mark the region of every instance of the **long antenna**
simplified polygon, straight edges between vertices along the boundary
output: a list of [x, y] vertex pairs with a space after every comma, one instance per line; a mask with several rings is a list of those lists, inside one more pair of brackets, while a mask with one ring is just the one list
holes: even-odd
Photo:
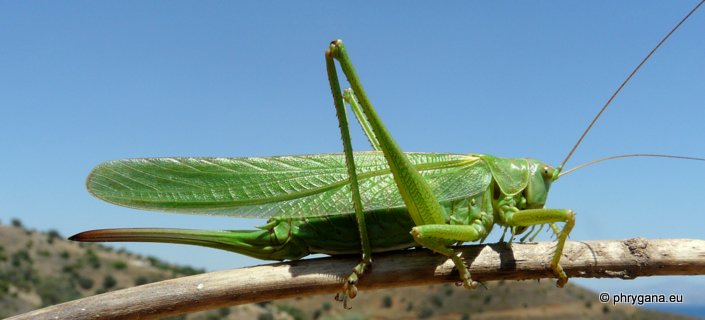
[[705, 161], [705, 158], [682, 156], [663, 154], [624, 154], [622, 155], [618, 155], [610, 156], [603, 158], [591, 161], [577, 166], [566, 171], [560, 173], [557, 177], [561, 177], [575, 171], [594, 164], [609, 160], [622, 158], [633, 157], [655, 157], [662, 158], [681, 159], [688, 160]]
[[566, 157], [558, 168], [558, 170], [562, 170], [564, 166], [571, 157], [580, 144], [596, 122], [614, 99], [637, 72], [662, 44], [686, 21], [705, 1], [705, 0], [702, 0], [660, 41], [629, 75], [611, 96], [593, 119]]

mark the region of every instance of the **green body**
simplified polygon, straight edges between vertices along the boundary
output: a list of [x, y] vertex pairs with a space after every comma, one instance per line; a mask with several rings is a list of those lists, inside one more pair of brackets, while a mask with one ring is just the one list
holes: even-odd
[[[370, 264], [372, 252], [422, 246], [450, 258], [456, 266], [464, 286], [472, 289], [479, 284], [472, 280], [466, 261], [450, 245], [484, 240], [495, 224], [506, 227], [514, 235], [534, 226], [564, 221], [565, 225], [557, 234], [556, 250], [550, 263], [561, 287], [568, 279], [559, 264], [563, 246], [574, 223], [574, 213], [568, 209], [544, 209], [549, 187], [561, 172], [537, 160], [521, 158], [509, 159], [480, 154], [464, 155], [433, 153], [403, 153], [382, 122], [363, 89], [341, 40], [331, 42], [325, 56], [329, 80], [343, 143], [343, 153], [261, 158], [169, 158], [117, 160], [98, 165], [86, 181], [89, 191], [99, 198], [120, 205], [142, 209], [271, 219], [258, 231], [218, 231], [171, 229], [113, 229], [88, 231], [70, 238], [81, 241], [143, 241], [191, 244], [227, 250], [263, 259], [297, 259], [312, 253], [344, 254], [362, 252], [362, 258], [344, 284], [340, 300], [346, 302], [357, 294], [356, 282]], [[376, 152], [353, 153], [344, 102], [350, 105]], [[344, 92], [340, 88], [335, 60], [339, 65], [352, 87]]]
[[[97, 197], [123, 206], [190, 212], [197, 208], [200, 213], [231, 216], [271, 217], [261, 230], [232, 230], [218, 231], [171, 229], [126, 229], [100, 230], [100, 235], [84, 233], [85, 237], [98, 241], [150, 241], [200, 245], [231, 251], [266, 260], [295, 260], [314, 253], [335, 254], [361, 253], [360, 237], [351, 201], [340, 201], [349, 192], [342, 153], [263, 158], [174, 158], [117, 160], [101, 164], [89, 175], [88, 188]], [[494, 208], [507, 191], [513, 193], [522, 209], [542, 207], [548, 186], [544, 181], [539, 162], [531, 159], [504, 159], [482, 154], [470, 155], [407, 153], [408, 157], [431, 186], [441, 202], [443, 223], [450, 225], [475, 225], [485, 238], [495, 224], [507, 226], [499, 208]], [[368, 208], [364, 212], [371, 248], [374, 253], [418, 246], [409, 231], [415, 226], [394, 184], [390, 170], [380, 152], [364, 152], [355, 155], [362, 190], [377, 190], [365, 193], [364, 202]], [[228, 196], [238, 194], [241, 186], [246, 185], [250, 192], [246, 197]], [[274, 183], [267, 183], [268, 179], [280, 186], [281, 194], [272, 191]], [[529, 178], [538, 176], [538, 188]], [[293, 178], [288, 187], [279, 184]], [[200, 194], [193, 191], [199, 189], [209, 191]], [[297, 191], [291, 190], [295, 185], [301, 185]], [[509, 180], [497, 180], [492, 171], [500, 178]], [[537, 194], [531, 200], [525, 196]], [[290, 196], [286, 201], [278, 196]], [[316, 206], [302, 206], [302, 202]], [[315, 186], [313, 181], [324, 182]], [[255, 186], [252, 181], [261, 182]]]

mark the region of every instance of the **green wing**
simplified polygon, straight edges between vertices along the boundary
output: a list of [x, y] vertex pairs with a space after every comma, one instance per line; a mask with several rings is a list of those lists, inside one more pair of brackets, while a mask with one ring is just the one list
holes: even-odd
[[[311, 155], [253, 158], [163, 158], [115, 160], [98, 165], [88, 177], [87, 188], [96, 197], [115, 204], [134, 208], [174, 212], [206, 214], [256, 218], [318, 216], [354, 213], [343, 154], [315, 154]], [[432, 153], [406, 153], [429, 183], [440, 201], [450, 201], [474, 195], [486, 189], [491, 179], [490, 172], [485, 163], [475, 156]], [[363, 152], [355, 154], [362, 200], [366, 211], [405, 206], [381, 152]]]

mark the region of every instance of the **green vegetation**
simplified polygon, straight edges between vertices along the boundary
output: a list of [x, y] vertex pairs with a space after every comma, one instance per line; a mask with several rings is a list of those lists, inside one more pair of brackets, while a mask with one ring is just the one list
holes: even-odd
[[47, 232], [47, 241], [49, 244], [53, 244], [54, 240], [59, 239], [63, 239], [63, 236], [56, 230], [52, 229]]
[[106, 275], [103, 280], [103, 289], [108, 290], [114, 288], [117, 283], [116, 279], [111, 275]]
[[49, 277], [40, 279], [36, 285], [36, 291], [42, 299], [42, 306], [47, 306], [59, 303], [76, 299], [81, 297], [79, 290], [74, 286], [72, 282], [64, 278]]
[[23, 226], [21, 221], [17, 218], [13, 218], [11, 221], [11, 223], [13, 227], [22, 228]]
[[95, 253], [92, 249], [88, 249], [85, 254], [85, 258], [87, 262], [93, 269], [97, 269], [101, 267], [101, 264], [100, 259]]
[[383, 299], [383, 307], [386, 308], [390, 308], [392, 306], [393, 302], [392, 297], [388, 295], [385, 295]]
[[288, 314], [295, 320], [304, 320], [308, 319], [308, 318], [305, 313], [301, 310], [293, 306], [286, 304], [282, 304], [284, 305], [278, 305], [279, 310]]
[[93, 279], [77, 275], [76, 274], [75, 279], [76, 283], [83, 289], [88, 290], [94, 287], [94, 283]]
[[114, 263], [113, 261], [112, 267], [116, 270], [124, 270], [127, 268], [127, 264], [123, 261], [115, 261]]
[[439, 295], [433, 295], [431, 298], [431, 303], [437, 308], [441, 308], [443, 305], [444, 298]]

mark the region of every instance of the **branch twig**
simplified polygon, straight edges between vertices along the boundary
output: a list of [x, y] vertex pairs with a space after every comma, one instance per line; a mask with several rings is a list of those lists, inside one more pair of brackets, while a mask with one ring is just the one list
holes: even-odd
[[[154, 283], [84, 298], [19, 315], [9, 319], [77, 319], [132, 318], [149, 319], [216, 308], [292, 297], [336, 292], [341, 289], [343, 280], [358, 261], [358, 256], [345, 256], [295, 261], [213, 272]], [[705, 240], [677, 239], [663, 239], [651, 240], [636, 238], [622, 241], [570, 241], [566, 243], [561, 263], [569, 277], [632, 279], [641, 276], [672, 275], [705, 275]], [[510, 248], [503, 244], [462, 246], [463, 257], [468, 261], [474, 279], [481, 281], [506, 279], [521, 280], [553, 277], [549, 265], [555, 242], [517, 243]], [[412, 250], [375, 254], [372, 269], [363, 276], [358, 285], [358, 289], [388, 288], [459, 281], [452, 262], [445, 257], [425, 250]]]

